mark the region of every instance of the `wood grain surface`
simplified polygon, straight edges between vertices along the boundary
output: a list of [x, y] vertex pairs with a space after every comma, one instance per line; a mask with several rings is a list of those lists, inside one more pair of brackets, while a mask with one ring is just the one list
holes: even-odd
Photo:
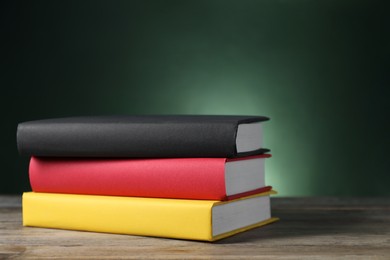
[[22, 227], [21, 217], [21, 196], [0, 196], [0, 259], [320, 259], [390, 259], [390, 198], [272, 198], [273, 215], [282, 218], [279, 222], [243, 233], [214, 243], [145, 237], [59, 230], [28, 227]]

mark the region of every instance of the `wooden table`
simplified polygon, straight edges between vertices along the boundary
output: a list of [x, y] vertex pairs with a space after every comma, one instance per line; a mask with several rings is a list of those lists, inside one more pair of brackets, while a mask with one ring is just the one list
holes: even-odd
[[21, 226], [21, 201], [20, 196], [0, 196], [0, 259], [8, 258], [17, 259], [43, 259], [158, 259], [248, 259], [252, 258], [261, 259], [315, 259], [319, 258], [376, 259], [390, 259], [390, 198], [272, 198], [273, 215], [282, 218], [279, 222], [234, 236], [214, 243], [143, 237], [59, 230], [25, 227]]

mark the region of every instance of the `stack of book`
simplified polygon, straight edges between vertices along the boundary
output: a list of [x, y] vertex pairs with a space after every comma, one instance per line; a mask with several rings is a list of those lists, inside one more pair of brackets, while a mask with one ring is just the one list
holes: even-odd
[[20, 123], [17, 130], [17, 146], [20, 154], [30, 156], [29, 174], [32, 192], [23, 193], [23, 225], [41, 227], [183, 239], [213, 241], [276, 221], [271, 215], [270, 202], [271, 187], [265, 185], [264, 162], [270, 155], [262, 142], [262, 124], [269, 118], [260, 116], [117, 116], [79, 117], [39, 120]]

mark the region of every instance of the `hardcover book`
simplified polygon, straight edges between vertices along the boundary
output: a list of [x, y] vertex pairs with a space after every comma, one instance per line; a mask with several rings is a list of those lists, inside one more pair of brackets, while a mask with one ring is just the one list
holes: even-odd
[[133, 159], [123, 158], [119, 159], [75, 158], [32, 157], [30, 161], [29, 173], [32, 190], [36, 192], [61, 193], [125, 196], [173, 198], [219, 200], [227, 200], [249, 195], [272, 189], [269, 187], [265, 187], [264, 160], [272, 155], [264, 154], [254, 156], [231, 159], [221, 158], [175, 158], [153, 159]]
[[213, 241], [221, 239], [243, 231], [267, 224], [277, 220], [271, 217], [269, 192], [226, 202], [210, 200], [191, 200], [125, 197], [42, 193], [28, 192], [23, 194], [23, 226], [29, 226], [99, 232], [147, 236], [164, 237], [180, 239]]
[[155, 158], [170, 157], [174, 158], [215, 157], [230, 158], [264, 153], [269, 150], [263, 148], [262, 135], [262, 124], [269, 118], [261, 116], [219, 116], [185, 115], [167, 116], [113, 116], [75, 117], [40, 120], [19, 123], [17, 131], [17, 143], [20, 154], [31, 156], [76, 157], [116, 157]]

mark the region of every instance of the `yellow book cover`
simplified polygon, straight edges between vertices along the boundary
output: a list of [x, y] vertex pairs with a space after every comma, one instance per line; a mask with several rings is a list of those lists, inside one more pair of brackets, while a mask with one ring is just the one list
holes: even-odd
[[23, 226], [29, 226], [110, 233], [173, 238], [180, 239], [213, 241], [221, 239], [243, 231], [267, 224], [277, 220], [271, 217], [269, 195], [276, 192], [269, 192], [230, 201], [192, 200], [128, 197], [63, 194], [29, 192], [23, 193]]

